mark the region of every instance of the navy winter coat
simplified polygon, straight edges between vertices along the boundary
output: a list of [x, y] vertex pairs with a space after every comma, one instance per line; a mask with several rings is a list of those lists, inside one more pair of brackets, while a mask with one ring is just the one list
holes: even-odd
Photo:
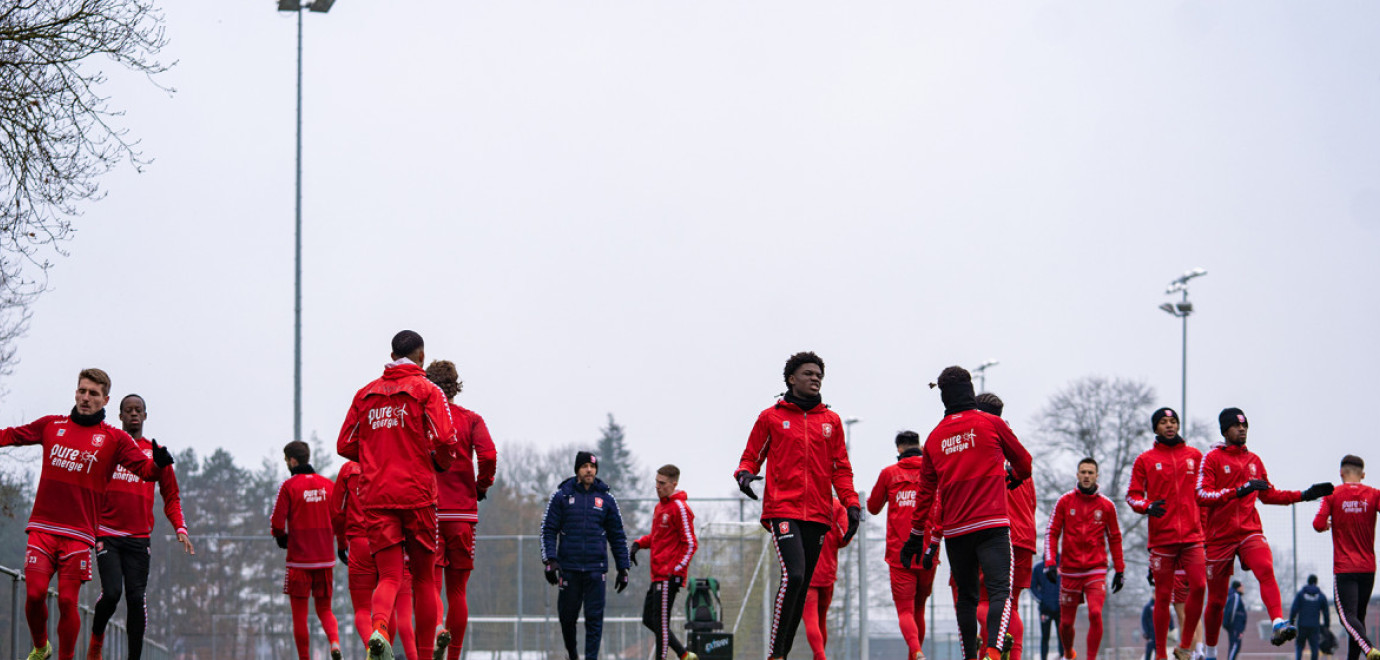
[[563, 571], [606, 573], [608, 569], [608, 548], [612, 547], [617, 568], [624, 571], [630, 567], [626, 537], [621, 516], [615, 500], [606, 484], [597, 478], [589, 489], [579, 485], [576, 477], [572, 477], [561, 483], [551, 498], [543, 518], [541, 551], [543, 563], [555, 557]]
[[1036, 599], [1041, 613], [1052, 616], [1059, 616], [1060, 612], [1059, 593], [1059, 578], [1057, 574], [1054, 583], [1045, 579], [1044, 562], [1038, 562], [1032, 569], [1032, 582], [1030, 590], [1032, 594]]
[[1327, 598], [1317, 585], [1307, 585], [1298, 592], [1291, 608], [1289, 618], [1299, 627], [1308, 627], [1313, 628], [1330, 625]]
[[1244, 633], [1247, 623], [1247, 613], [1243, 597], [1233, 590], [1229, 595], [1224, 611], [1223, 628], [1238, 635]]

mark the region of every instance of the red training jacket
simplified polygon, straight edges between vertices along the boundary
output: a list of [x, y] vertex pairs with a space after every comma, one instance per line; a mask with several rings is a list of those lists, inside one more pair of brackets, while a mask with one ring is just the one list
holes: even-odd
[[675, 491], [669, 498], [661, 498], [654, 510], [652, 528], [650, 533], [634, 541], [634, 545], [650, 551], [650, 571], [652, 581], [665, 581], [676, 575], [688, 580], [688, 567], [698, 548], [697, 537], [694, 530], [694, 514], [686, 503], [687, 497], [685, 491]]
[[[478, 523], [478, 492], [485, 491], [492, 486], [496, 469], [497, 451], [481, 415], [450, 402], [448, 407], [456, 429], [455, 461], [448, 470], [437, 475], [439, 499], [438, 519], [442, 521], [455, 520], [474, 523]], [[479, 469], [477, 478], [474, 464], [477, 457]]]
[[367, 534], [367, 527], [364, 520], [364, 510], [360, 503], [358, 492], [360, 469], [359, 462], [348, 461], [341, 467], [332, 490], [330, 506], [332, 527], [337, 539], [337, 547], [348, 547], [348, 539], [363, 537]]
[[40, 532], [73, 538], [94, 546], [103, 497], [117, 466], [123, 466], [143, 480], [151, 481], [161, 476], [162, 470], [141, 451], [128, 434], [103, 422], [89, 427], [77, 424], [64, 414], [43, 417], [26, 425], [0, 430], [0, 446], [19, 446], [41, 444], [44, 450], [42, 469], [32, 511], [25, 532]]
[[1272, 483], [1267, 491], [1253, 492], [1242, 498], [1236, 498], [1235, 489], [1252, 479], [1269, 480], [1261, 459], [1244, 446], [1237, 446], [1221, 443], [1212, 448], [1202, 459], [1196, 489], [1198, 502], [1206, 508], [1204, 532], [1206, 543], [1212, 544], [1237, 542], [1251, 535], [1264, 533], [1256, 506], [1256, 498], [1267, 504], [1286, 505], [1301, 502], [1301, 491], [1277, 490]]
[[437, 468], [446, 469], [453, 463], [456, 435], [445, 396], [439, 388], [428, 380], [420, 367], [405, 358], [386, 365], [383, 376], [359, 390], [351, 404], [337, 442], [338, 453], [347, 459], [359, 461], [361, 470], [359, 494], [365, 509], [413, 509], [437, 505]]
[[952, 538], [991, 528], [1011, 526], [1007, 505], [1005, 464], [1009, 462], [1016, 479], [1029, 479], [1031, 475], [1031, 457], [1004, 420], [999, 417], [974, 409], [946, 416], [928, 436], [923, 449], [924, 460], [921, 470], [921, 486], [911, 524], [912, 534], [924, 534], [937, 493], [942, 503], [942, 532], [945, 537]]
[[860, 505], [853, 485], [853, 474], [846, 448], [843, 425], [838, 415], [821, 404], [807, 413], [788, 401], [781, 400], [759, 414], [735, 473], [744, 469], [755, 475], [766, 465], [765, 484], [762, 495], [762, 521], [781, 518], [830, 524], [832, 520], [832, 493], [836, 492], [845, 507]]
[[[920, 472], [924, 457], [916, 455], [904, 458], [884, 468], [868, 498], [868, 511], [873, 515], [878, 515], [884, 506], [888, 507], [887, 512], [887, 535], [885, 561], [892, 567], [903, 568], [899, 557], [900, 549], [910, 535], [911, 523], [920, 486]], [[937, 497], [930, 518], [931, 522], [938, 522], [941, 508]]]
[[1032, 478], [1027, 478], [1016, 488], [1007, 490], [1007, 507], [1010, 524], [1010, 538], [1012, 547], [1025, 549], [1033, 553], [1037, 552], [1035, 525], [1036, 494]]
[[846, 509], [838, 499], [833, 498], [833, 510], [834, 518], [828, 532], [823, 538], [821, 551], [813, 574], [810, 583], [809, 587], [832, 587], [837, 579], [838, 561], [837, 557], [839, 549], [846, 546], [842, 541], [842, 536], [846, 532], [848, 524]]
[[271, 518], [271, 532], [275, 537], [288, 534], [286, 565], [290, 568], [312, 569], [333, 567], [335, 563], [330, 501], [334, 485], [330, 479], [317, 473], [292, 475], [280, 487]]
[[1114, 571], [1125, 572], [1121, 533], [1114, 503], [1100, 493], [1085, 494], [1076, 488], [1061, 496], [1056, 503], [1048, 524], [1045, 539], [1044, 561], [1046, 566], [1054, 566], [1058, 558], [1060, 576], [1075, 577], [1105, 575], [1107, 567], [1107, 546], [1110, 545]]
[[[98, 523], [98, 536], [149, 538], [155, 524], [153, 510], [155, 484], [142, 479], [122, 466], [117, 466], [107, 488]], [[157, 483], [163, 499], [165, 515], [178, 534], [186, 534], [187, 530], [180, 501], [179, 488], [173, 466], [164, 467]], [[134, 441], [146, 457], [152, 458], [152, 444], [148, 439], [141, 438]]]
[[1145, 514], [1151, 503], [1161, 499], [1165, 500], [1166, 515], [1158, 518], [1149, 517], [1147, 548], [1152, 549], [1160, 546], [1203, 542], [1202, 518], [1196, 494], [1197, 473], [1202, 459], [1201, 452], [1182, 441], [1174, 446], [1167, 445], [1157, 437], [1152, 448], [1138, 456], [1134, 463], [1126, 500], [1135, 512]]
[[1334, 574], [1357, 573], [1373, 573], [1376, 569], [1375, 542], [1376, 512], [1380, 504], [1380, 490], [1360, 483], [1344, 483], [1336, 486], [1332, 494], [1322, 498], [1320, 508], [1313, 522], [1314, 529], [1321, 533], [1331, 527], [1334, 556]]

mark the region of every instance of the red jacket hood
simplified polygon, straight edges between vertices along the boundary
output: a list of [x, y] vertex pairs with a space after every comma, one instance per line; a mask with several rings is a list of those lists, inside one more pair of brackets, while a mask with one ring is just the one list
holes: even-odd
[[897, 461], [897, 464], [904, 468], [911, 469], [919, 469], [923, 465], [924, 460], [922, 455], [918, 455], [914, 456], [908, 456]]
[[662, 498], [659, 501], [664, 504], [669, 503], [675, 500], [686, 501], [687, 499], [687, 494], [683, 491], [677, 490], [668, 497]]
[[398, 361], [386, 365], [382, 377], [390, 380], [394, 380], [410, 376], [417, 376], [426, 377], [425, 371], [419, 366], [409, 361], [405, 362]]

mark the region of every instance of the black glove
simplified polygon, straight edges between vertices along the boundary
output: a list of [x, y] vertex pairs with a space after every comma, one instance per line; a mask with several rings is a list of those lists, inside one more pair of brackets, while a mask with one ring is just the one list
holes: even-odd
[[152, 458], [154, 462], [158, 467], [163, 468], [170, 466], [174, 464], [174, 460], [170, 452], [164, 447], [158, 444], [156, 440], [152, 440]]
[[1057, 566], [1053, 565], [1045, 565], [1044, 571], [1046, 580], [1052, 584], [1057, 578]]
[[275, 535], [275, 540], [277, 544], [280, 549], [287, 549], [288, 545], [288, 536], [286, 533], [281, 535]]
[[1238, 487], [1235, 492], [1238, 499], [1245, 497], [1251, 493], [1269, 490], [1269, 484], [1265, 480], [1259, 479], [1253, 479]]
[[338, 548], [337, 555], [342, 563], [348, 566], [348, 548], [344, 547]]
[[1007, 464], [1006, 469], [1006, 488], [1009, 490], [1014, 490], [1020, 487], [1024, 480], [1025, 479], [1017, 479], [1011, 466]]
[[1164, 498], [1151, 503], [1147, 510], [1147, 514], [1156, 518], [1163, 517], [1167, 512]]
[[477, 501], [485, 501], [487, 496], [487, 488], [482, 490], [478, 490], [476, 496]]
[[735, 478], [741, 491], [748, 497], [753, 500], [758, 500], [757, 494], [752, 490], [751, 486], [752, 482], [762, 480], [762, 477], [754, 475], [750, 472], [746, 470], [741, 470], [735, 474]]
[[636, 554], [640, 549], [640, 545], [635, 543], [631, 544], [629, 552], [629, 560], [631, 564], [635, 566], [639, 564], [636, 559]]
[[1114, 575], [1112, 583], [1112, 593], [1114, 594], [1119, 592], [1124, 586], [1124, 581], [1123, 572], [1117, 571]]
[[1325, 496], [1332, 494], [1334, 490], [1333, 484], [1325, 482], [1315, 484], [1304, 490], [1301, 497], [1302, 501], [1312, 501]]
[[622, 593], [627, 588], [629, 581], [629, 573], [628, 569], [618, 569], [615, 584], [615, 589], [616, 593]]
[[932, 543], [927, 548], [921, 559], [921, 567], [925, 570], [932, 570], [934, 567], [935, 561], [939, 547], [939, 543]]
[[847, 545], [859, 529], [862, 518], [862, 513], [860, 507], [856, 506], [851, 506], [847, 508], [847, 514], [848, 524], [847, 529], [842, 538], [841, 545]]
[[675, 575], [670, 578], [670, 583], [678, 589], [683, 587], [684, 581], [684, 577], [677, 575]]
[[1147, 567], [1147, 581], [1152, 588], [1155, 584], [1153, 570]]
[[551, 585], [557, 585], [560, 578], [560, 566], [557, 560], [552, 559], [545, 562], [545, 580]]
[[912, 533], [905, 542], [900, 550], [900, 559], [904, 567], [908, 569], [911, 568], [912, 561], [917, 555], [921, 555], [925, 550], [925, 542], [924, 535]]
[[430, 455], [432, 465], [434, 470], [438, 473], [443, 473], [447, 471], [447, 469], [440, 466], [436, 459], [436, 452], [432, 451]]

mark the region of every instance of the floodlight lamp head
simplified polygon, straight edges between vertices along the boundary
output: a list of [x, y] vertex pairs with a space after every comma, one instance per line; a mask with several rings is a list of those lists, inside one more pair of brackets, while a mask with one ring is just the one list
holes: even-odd
[[1192, 303], [1187, 301], [1176, 303], [1175, 306], [1179, 315], [1186, 316], [1192, 313], [1193, 309]]
[[850, 418], [844, 420], [845, 425], [851, 425], [862, 421], [858, 418], [854, 417]]
[[1167, 302], [1160, 305], [1159, 308], [1167, 313], [1177, 316], [1177, 313], [1173, 304]]
[[972, 371], [980, 372], [984, 372], [987, 368], [998, 365], [1000, 362], [994, 359], [989, 359], [973, 369]]

